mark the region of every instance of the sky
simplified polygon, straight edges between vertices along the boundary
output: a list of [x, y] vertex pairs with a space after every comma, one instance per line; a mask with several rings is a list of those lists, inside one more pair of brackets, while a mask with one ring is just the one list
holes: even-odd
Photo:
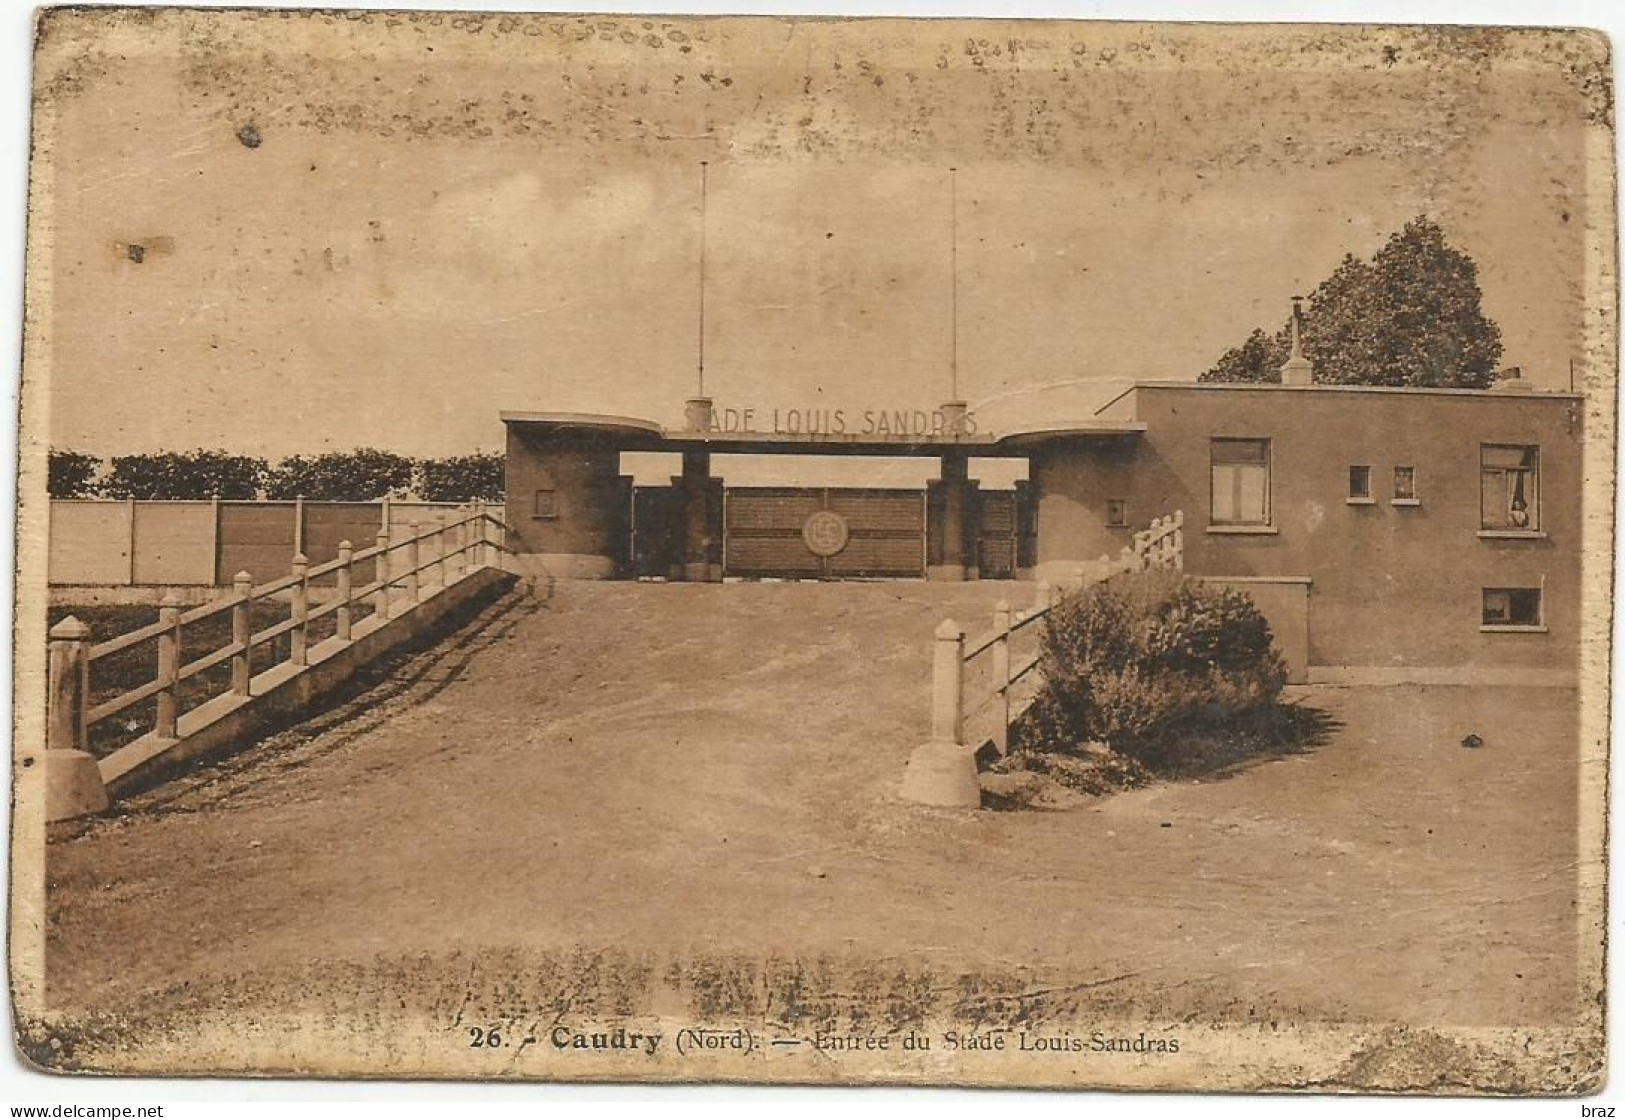
[[1539, 387], [1566, 388], [1581, 346], [1588, 223], [1613, 221], [1585, 180], [1600, 45], [1526, 32], [1169, 25], [374, 14], [362, 22], [316, 13], [59, 14], [42, 36], [31, 228], [31, 375], [46, 378], [51, 443], [102, 454], [203, 446], [273, 456], [364, 446], [435, 456], [501, 447], [500, 410], [609, 412], [679, 425], [683, 399], [697, 392], [702, 165], [705, 161], [705, 386], [721, 408], [931, 408], [959, 391], [989, 431], [1083, 417], [1134, 379], [1192, 379], [1257, 325], [1270, 328], [1347, 253], [1370, 255], [1413, 214], [1428, 213], [1479, 263], [1486, 310], [1503, 328], [1505, 357]]

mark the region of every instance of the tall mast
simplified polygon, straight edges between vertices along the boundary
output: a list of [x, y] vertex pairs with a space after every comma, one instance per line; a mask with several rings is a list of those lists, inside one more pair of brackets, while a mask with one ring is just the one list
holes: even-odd
[[950, 400], [959, 401], [957, 374], [958, 317], [957, 286], [957, 169], [950, 166], [951, 224], [951, 242], [950, 253], [951, 275], [951, 338], [950, 371], [951, 385]]
[[702, 159], [700, 163], [701, 171], [699, 257], [698, 263], [699, 293], [698, 320], [698, 397], [705, 398], [705, 336], [706, 218], [708, 176], [708, 163]]

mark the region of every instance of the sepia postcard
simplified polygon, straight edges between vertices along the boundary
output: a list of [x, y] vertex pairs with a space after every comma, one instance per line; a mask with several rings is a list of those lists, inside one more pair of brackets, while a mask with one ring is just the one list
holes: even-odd
[[1604, 1084], [1606, 804], [1618, 327], [1613, 66], [1607, 37], [1587, 29], [67, 7], [37, 13], [19, 451], [9, 946], [14, 1045], [31, 1068], [59, 1074], [911, 1085], [1542, 1096], [1597, 1093]]

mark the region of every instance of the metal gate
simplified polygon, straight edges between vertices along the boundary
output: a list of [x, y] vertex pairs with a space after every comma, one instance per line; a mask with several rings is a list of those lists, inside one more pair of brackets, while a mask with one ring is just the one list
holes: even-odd
[[1015, 577], [1018, 560], [1018, 506], [1016, 492], [996, 490], [980, 492], [980, 521], [977, 540], [980, 579], [1009, 579]]
[[632, 575], [636, 578], [658, 577], [668, 578], [680, 569], [682, 553], [682, 528], [678, 492], [670, 486], [636, 486], [632, 491], [630, 547]]
[[727, 488], [724, 493], [724, 574], [729, 576], [823, 578], [860, 577], [918, 578], [924, 576], [926, 540], [926, 494], [919, 489], [765, 488]]

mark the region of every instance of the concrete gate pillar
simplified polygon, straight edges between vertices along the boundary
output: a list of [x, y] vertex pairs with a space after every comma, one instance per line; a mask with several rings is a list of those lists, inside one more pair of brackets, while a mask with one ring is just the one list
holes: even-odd
[[722, 578], [722, 527], [723, 481], [710, 476], [710, 452], [703, 450], [684, 450], [683, 455], [683, 474], [672, 480], [679, 493], [682, 579], [691, 582], [720, 582]]
[[942, 455], [941, 478], [928, 484], [929, 533], [927, 579], [958, 582], [979, 577], [975, 545], [976, 527], [975, 508], [976, 486], [968, 477], [968, 454], [950, 450]]

